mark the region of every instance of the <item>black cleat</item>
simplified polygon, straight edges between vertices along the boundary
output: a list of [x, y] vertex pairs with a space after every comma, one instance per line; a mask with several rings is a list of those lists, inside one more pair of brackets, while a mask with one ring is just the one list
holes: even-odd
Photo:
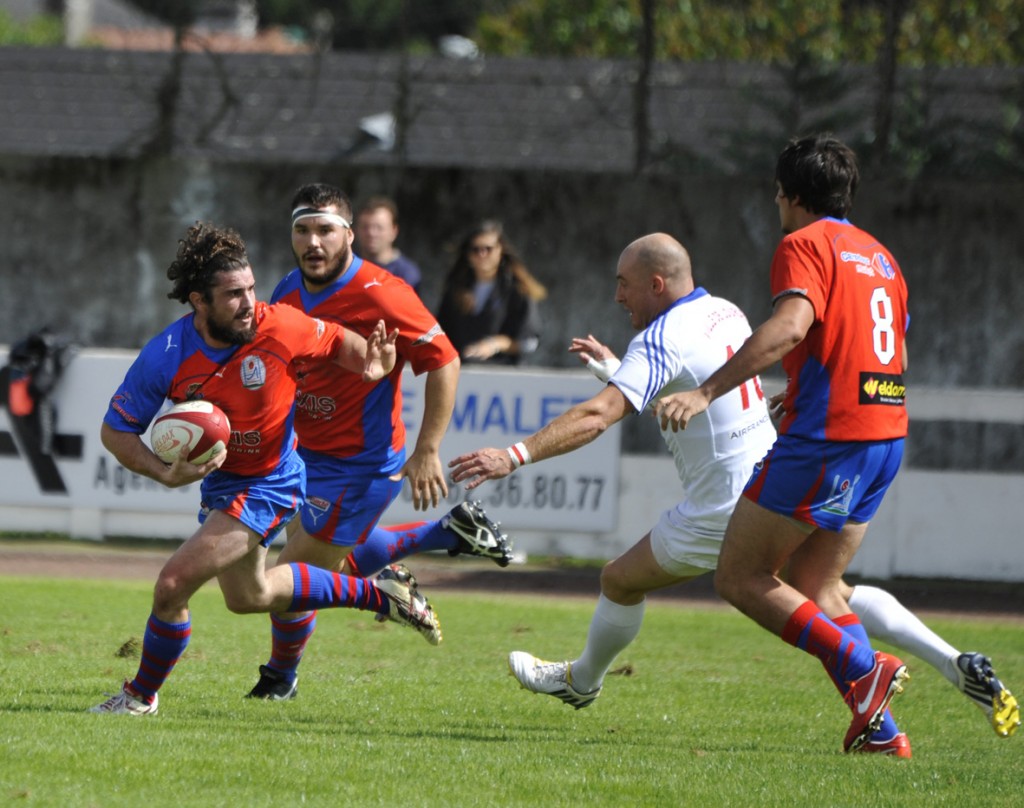
[[957, 660], [958, 685], [960, 690], [970, 699], [981, 708], [989, 719], [996, 734], [1002, 737], [1009, 737], [1014, 734], [1021, 723], [1018, 701], [995, 675], [990, 659], [981, 653], [968, 652], [960, 655]]
[[454, 532], [459, 540], [458, 547], [448, 551], [450, 556], [455, 556], [461, 553], [489, 558], [502, 567], [508, 566], [513, 557], [511, 545], [506, 535], [500, 531], [500, 526], [488, 518], [480, 501], [467, 501], [456, 506], [445, 516], [441, 518], [441, 526]]
[[260, 679], [246, 697], [274, 701], [281, 701], [293, 699], [297, 696], [297, 677], [290, 681], [281, 673], [265, 665], [259, 665]]

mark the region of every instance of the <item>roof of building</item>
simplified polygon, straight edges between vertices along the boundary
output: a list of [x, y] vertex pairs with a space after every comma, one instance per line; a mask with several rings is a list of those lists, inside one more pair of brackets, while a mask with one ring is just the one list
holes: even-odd
[[[343, 160], [366, 164], [517, 170], [632, 172], [634, 163], [637, 64], [629, 61], [488, 58], [466, 59], [335, 52], [292, 55], [0, 47], [0, 155], [133, 158], [154, 150], [179, 157], [244, 162], [299, 162]], [[656, 156], [695, 165], [710, 163], [727, 167], [734, 153], [748, 147], [749, 133], [771, 138], [767, 154], [777, 152], [778, 138], [788, 135], [781, 118], [788, 107], [786, 81], [780, 72], [753, 65], [711, 63], [655, 65], [649, 84], [649, 143]], [[1021, 80], [1021, 70], [937, 71], [917, 76], [930, 88], [928, 114], [933, 119], [996, 120], [1000, 113], [999, 97]], [[853, 113], [849, 126], [856, 135], [869, 131], [873, 112], [871, 71], [849, 71], [842, 104]], [[805, 115], [803, 127], [817, 123]]]

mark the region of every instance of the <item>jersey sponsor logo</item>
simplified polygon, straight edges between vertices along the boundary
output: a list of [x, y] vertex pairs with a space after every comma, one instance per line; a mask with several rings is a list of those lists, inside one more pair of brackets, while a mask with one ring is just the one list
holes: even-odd
[[895, 269], [886, 255], [879, 252], [874, 253], [870, 258], [861, 254], [849, 251], [840, 251], [840, 258], [843, 262], [855, 264], [857, 273], [872, 277], [876, 275], [891, 281], [896, 275]]
[[140, 420], [126, 410], [122, 403], [127, 404], [129, 397], [125, 395], [117, 394], [111, 399], [111, 408], [115, 411], [128, 423], [134, 425], [140, 425]]
[[879, 374], [867, 372], [861, 372], [860, 377], [859, 404], [876, 404], [898, 406], [905, 406], [905, 399], [906, 387], [900, 374]]
[[840, 251], [840, 259], [846, 263], [853, 263], [862, 266], [870, 267], [872, 263], [871, 259], [866, 256], [846, 250]]
[[858, 474], [853, 480], [841, 479], [839, 475], [834, 475], [831, 492], [821, 510], [830, 513], [843, 516], [848, 516], [855, 488], [860, 478]]
[[875, 270], [879, 275], [888, 280], [892, 280], [896, 274], [895, 270], [892, 264], [884, 254], [877, 252], [874, 256], [873, 263]]
[[249, 355], [242, 360], [240, 369], [242, 385], [247, 389], [252, 390], [261, 388], [266, 383], [266, 368], [262, 360], [257, 356], [253, 355]]
[[770, 422], [769, 416], [766, 414], [756, 421], [730, 433], [730, 439], [737, 439], [757, 430]]
[[312, 418], [329, 417], [334, 415], [337, 409], [336, 400], [330, 396], [317, 396], [313, 394], [299, 392], [297, 399], [297, 408], [303, 414]]
[[239, 430], [232, 430], [229, 444], [231, 449], [235, 454], [258, 455], [262, 450], [262, 433], [258, 430], [251, 430], [243, 432]]
[[434, 338], [443, 333], [439, 324], [435, 323], [433, 327], [427, 332], [415, 340], [413, 346], [427, 344], [433, 341]]
[[172, 344], [172, 335], [168, 333], [167, 338], [167, 344], [165, 347], [165, 353], [173, 348], [180, 347], [176, 344]]

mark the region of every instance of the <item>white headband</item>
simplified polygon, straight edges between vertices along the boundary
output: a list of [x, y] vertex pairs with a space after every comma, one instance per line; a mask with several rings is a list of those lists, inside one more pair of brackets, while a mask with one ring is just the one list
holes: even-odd
[[305, 207], [300, 207], [292, 210], [292, 226], [302, 219], [317, 217], [326, 219], [345, 228], [350, 228], [352, 224], [339, 214], [329, 211], [319, 210], [315, 208]]

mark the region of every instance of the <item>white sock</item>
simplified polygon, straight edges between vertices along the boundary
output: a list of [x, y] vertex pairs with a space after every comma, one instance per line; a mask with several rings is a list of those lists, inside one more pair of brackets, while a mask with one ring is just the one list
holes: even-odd
[[934, 667], [953, 684], [957, 686], [956, 660], [960, 652], [928, 628], [890, 593], [875, 587], [858, 585], [854, 589], [849, 601], [850, 609], [858, 616], [870, 638], [884, 641], [916, 656]]
[[590, 692], [601, 686], [605, 675], [617, 655], [628, 646], [639, 633], [645, 610], [645, 600], [635, 605], [620, 605], [608, 599], [602, 594], [599, 598], [589, 629], [586, 646], [579, 658], [571, 663], [571, 674], [573, 687], [580, 692]]

